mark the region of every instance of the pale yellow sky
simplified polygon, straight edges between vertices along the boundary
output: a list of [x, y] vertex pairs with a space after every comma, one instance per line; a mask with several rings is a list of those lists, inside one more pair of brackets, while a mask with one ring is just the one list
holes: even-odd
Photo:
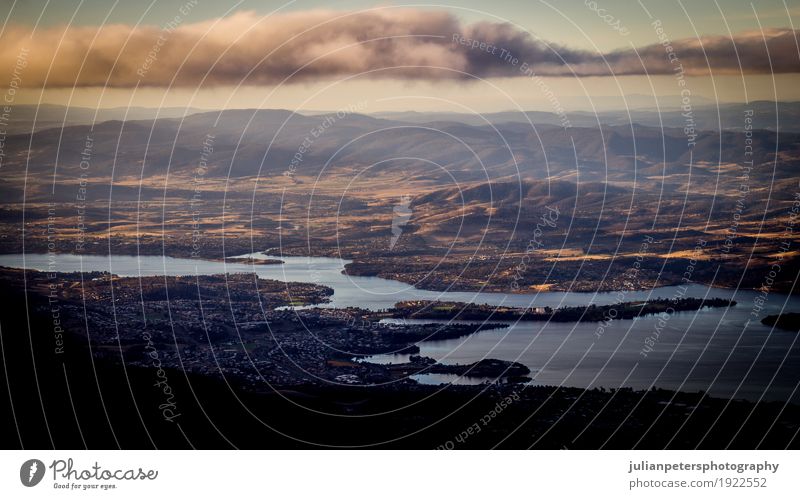
[[[268, 2], [246, 2], [230, 13], [222, 4], [200, 3], [183, 13], [174, 30], [164, 35], [164, 21], [181, 12], [186, 0], [162, 1], [150, 12], [127, 2], [110, 11], [101, 0], [47, 2], [31, 0], [6, 13], [8, 22], [0, 36], [0, 85], [23, 46], [33, 48], [14, 102], [18, 104], [44, 103], [91, 107], [282, 108], [304, 110], [335, 110], [366, 101], [369, 111], [441, 110], [487, 112], [514, 109], [553, 111], [555, 106], [576, 110], [655, 106], [654, 94], [662, 106], [679, 106], [681, 90], [690, 94], [694, 105], [761, 100], [800, 101], [800, 73], [792, 17], [799, 14], [798, 0], [750, 2], [746, 0], [708, 1], [603, 0], [603, 18], [582, 0], [546, 1], [498, 0], [490, 5], [475, 1], [407, 8], [391, 1], [377, 7], [373, 2], [354, 0], [331, 5], [309, 0], [295, 3], [273, 15]], [[449, 43], [452, 33], [475, 35], [527, 54], [541, 75], [560, 65], [552, 62], [551, 50], [568, 59], [560, 67], [584, 72], [582, 77], [544, 76], [539, 80], [524, 76], [496, 56]], [[486, 75], [487, 80], [474, 82], [388, 72], [383, 79], [346, 75], [406, 63], [408, 68], [431, 66]], [[661, 43], [674, 46], [686, 67], [710, 72], [702, 76], [686, 76], [686, 88], [679, 86]], [[770, 30], [784, 30], [783, 42], [774, 42], [769, 59], [781, 67], [774, 76], [762, 55]], [[385, 34], [384, 29], [398, 29], [391, 49], [381, 50], [363, 40]], [[597, 55], [610, 58], [614, 74], [639, 73], [627, 76], [597, 76]], [[384, 25], [372, 30], [357, 14], [362, 11], [383, 17]], [[160, 36], [165, 40], [146, 72], [137, 75]], [[739, 49], [734, 58], [723, 50], [713, 53], [714, 45], [732, 47], [727, 37], [736, 36]], [[295, 30], [286, 27], [309, 28], [284, 54], [279, 51], [285, 41], [294, 39]], [[321, 66], [302, 74], [293, 71], [318, 56]], [[291, 75], [291, 84], [275, 86], [285, 75]], [[179, 87], [168, 88], [176, 75], [182, 78]], [[639, 60], [622, 54], [636, 49]], [[319, 7], [343, 9], [320, 14]], [[214, 60], [214, 53], [225, 53], [218, 64]], [[236, 81], [249, 81], [247, 86], [234, 87]], [[67, 19], [70, 23], [66, 35], [61, 31]], [[341, 25], [328, 22], [334, 16]], [[540, 50], [540, 39], [548, 48]]]
[[[365, 112], [417, 110], [422, 111], [440, 110], [488, 112], [515, 109], [551, 111], [556, 103], [543, 92], [549, 87], [561, 106], [568, 110], [623, 109], [627, 100], [629, 107], [655, 106], [655, 101], [644, 96], [659, 95], [659, 104], [666, 107], [680, 105], [679, 88], [673, 76], [623, 76], [618, 77], [562, 78], [542, 78], [545, 87], [527, 78], [495, 78], [478, 82], [369, 80], [332, 81], [275, 86], [222, 86], [198, 90], [181, 88], [166, 89], [155, 87], [131, 89], [98, 88], [94, 87], [56, 90], [22, 89], [15, 103], [26, 104], [47, 103], [87, 107], [117, 107], [138, 106], [150, 107], [241, 108], [281, 108], [303, 110], [335, 110], [366, 101], [368, 108]], [[748, 100], [800, 100], [800, 87], [797, 74], [763, 75], [700, 77], [687, 77], [687, 84], [692, 93], [695, 105], [706, 105], [715, 102], [745, 102], [745, 93]]]

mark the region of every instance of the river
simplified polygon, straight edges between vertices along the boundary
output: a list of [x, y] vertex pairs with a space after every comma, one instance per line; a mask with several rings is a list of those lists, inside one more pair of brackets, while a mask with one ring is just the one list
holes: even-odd
[[[738, 398], [800, 401], [800, 345], [797, 334], [764, 326], [759, 321], [763, 316], [784, 311], [800, 311], [800, 298], [777, 293], [770, 294], [762, 310], [753, 317], [754, 291], [721, 289], [693, 284], [688, 286], [687, 297], [709, 297], [732, 298], [738, 302], [736, 307], [676, 313], [665, 319], [653, 316], [630, 320], [613, 321], [601, 330], [598, 323], [563, 323], [521, 322], [504, 329], [485, 331], [464, 338], [420, 343], [421, 355], [432, 357], [445, 363], [470, 363], [486, 357], [517, 361], [529, 367], [535, 375], [534, 384], [558, 385], [580, 387], [630, 387], [643, 390], [652, 386], [689, 391], [703, 390], [717, 396]], [[335, 289], [329, 307], [355, 306], [376, 310], [392, 307], [396, 301], [414, 299], [460, 301], [494, 305], [552, 307], [615, 303], [618, 299], [618, 293], [545, 292], [533, 294], [515, 294], [472, 292], [444, 292], [420, 290], [401, 282], [374, 277], [349, 276], [341, 273], [347, 261], [335, 258], [280, 256], [254, 252], [253, 258], [275, 258], [285, 261], [280, 265], [263, 265], [154, 256], [119, 256], [26, 254], [0, 255], [0, 266], [62, 272], [106, 271], [122, 276], [188, 275], [254, 272], [261, 278], [322, 284]], [[677, 287], [662, 287], [627, 294], [625, 301], [676, 297]], [[434, 374], [415, 378], [425, 383], [454, 382], [475, 383], [483, 380], [445, 378]], [[400, 354], [370, 357], [373, 362], [401, 362], [408, 358]], [[643, 351], [646, 338], [655, 338], [651, 351]]]

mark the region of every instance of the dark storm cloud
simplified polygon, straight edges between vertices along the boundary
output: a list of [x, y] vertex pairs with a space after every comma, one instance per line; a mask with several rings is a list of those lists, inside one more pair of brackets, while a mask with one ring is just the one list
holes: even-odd
[[[399, 79], [466, 79], [473, 77], [523, 77], [522, 64], [543, 76], [600, 76], [674, 73], [678, 63], [687, 75], [730, 74], [743, 73], [788, 73], [800, 70], [794, 30], [782, 29], [740, 33], [731, 37], [709, 36], [696, 39], [669, 40], [634, 50], [623, 50], [605, 54], [569, 48], [541, 40], [508, 24], [483, 22], [465, 25], [448, 12], [410, 9], [381, 9], [359, 12], [309, 11], [265, 17], [244, 11], [226, 18], [198, 23], [174, 23], [166, 27], [115, 25], [99, 27], [55, 27], [37, 30], [32, 37], [29, 27], [9, 27], [0, 41], [0, 66], [4, 81], [11, 77], [22, 50], [27, 50], [27, 61], [19, 85], [27, 87], [150, 86], [182, 86], [246, 84], [250, 85], [306, 82], [367, 72], [372, 76]], [[673, 60], [668, 60], [668, 49], [674, 52]]]

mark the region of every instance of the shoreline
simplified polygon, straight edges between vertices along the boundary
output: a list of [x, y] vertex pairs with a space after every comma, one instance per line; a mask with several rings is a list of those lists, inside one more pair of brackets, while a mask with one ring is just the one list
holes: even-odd
[[[358, 277], [374, 277], [410, 285], [421, 291], [442, 292], [462, 292], [499, 293], [511, 295], [524, 295], [550, 293], [600, 294], [626, 292], [643, 292], [679, 286], [682, 282], [666, 283], [655, 286], [638, 286], [625, 289], [601, 287], [590, 289], [571, 289], [575, 279], [564, 282], [542, 285], [532, 285], [536, 287], [548, 286], [546, 290], [540, 290], [520, 287], [515, 290], [508, 286], [486, 284], [472, 286], [467, 281], [456, 286], [448, 285], [420, 287], [410, 278], [404, 280], [402, 275], [391, 279], [375, 273], [360, 273], [352, 274], [347, 271], [347, 262], [340, 274]], [[291, 255], [284, 252], [281, 256], [269, 255], [268, 259], [261, 260], [250, 257], [242, 257], [242, 255], [252, 253], [238, 253], [226, 258], [185, 255], [181, 252], [167, 254], [146, 252], [126, 253], [112, 253], [111, 256], [128, 257], [161, 257], [199, 261], [238, 263], [257, 265], [281, 265], [286, 263], [279, 257], [300, 256], [311, 258], [337, 258], [345, 262], [349, 261], [341, 257], [332, 257], [324, 255]], [[757, 291], [761, 288], [744, 286], [734, 287], [700, 281], [693, 281], [689, 283], [727, 291]], [[49, 253], [60, 255], [85, 256], [109, 256], [108, 252], [90, 252], [78, 253], [56, 250]], [[794, 287], [794, 293], [781, 289], [773, 289], [769, 292], [785, 296], [800, 296], [800, 288]], [[3, 251], [7, 248], [0, 248], [0, 255], [14, 255], [23, 254], [19, 251], [13, 252]], [[48, 251], [30, 251], [29, 255], [47, 255]]]

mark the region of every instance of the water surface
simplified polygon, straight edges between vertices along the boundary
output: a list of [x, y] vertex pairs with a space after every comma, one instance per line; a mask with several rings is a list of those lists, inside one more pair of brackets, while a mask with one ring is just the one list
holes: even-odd
[[[522, 362], [534, 372], [536, 384], [588, 387], [619, 387], [648, 388], [652, 386], [689, 391], [705, 390], [713, 395], [738, 398], [800, 401], [797, 388], [800, 381], [800, 346], [797, 334], [764, 326], [759, 321], [763, 316], [784, 311], [800, 311], [800, 298], [774, 293], [769, 295], [763, 310], [753, 316], [753, 300], [759, 294], [753, 291], [720, 289], [694, 284], [689, 286], [686, 296], [731, 298], [739, 302], [736, 307], [675, 313], [666, 320], [653, 316], [632, 320], [612, 322], [601, 331], [598, 323], [573, 324], [536, 322], [510, 323], [508, 328], [480, 332], [464, 338], [419, 343], [421, 354], [448, 363], [471, 363], [486, 357]], [[323, 284], [335, 290], [328, 308], [354, 306], [376, 310], [392, 307], [397, 301], [413, 299], [458, 301], [493, 305], [553, 307], [616, 303], [618, 293], [586, 293], [552, 292], [529, 294], [515, 294], [472, 292], [446, 292], [419, 290], [405, 283], [374, 277], [349, 276], [341, 273], [347, 261], [338, 258], [292, 257], [254, 253], [254, 258], [276, 258], [285, 261], [283, 265], [263, 265], [154, 256], [110, 256], [57, 254], [0, 255], [0, 266], [64, 272], [81, 271], [106, 271], [122, 276], [195, 275], [254, 272], [262, 278]], [[624, 300], [676, 297], [677, 287], [663, 287], [651, 290], [628, 293]], [[474, 383], [482, 380], [422, 375], [418, 381], [429, 383], [449, 382]], [[408, 356], [390, 355], [370, 357], [373, 362], [404, 362]], [[655, 338], [652, 351], [642, 354], [646, 338]]]

